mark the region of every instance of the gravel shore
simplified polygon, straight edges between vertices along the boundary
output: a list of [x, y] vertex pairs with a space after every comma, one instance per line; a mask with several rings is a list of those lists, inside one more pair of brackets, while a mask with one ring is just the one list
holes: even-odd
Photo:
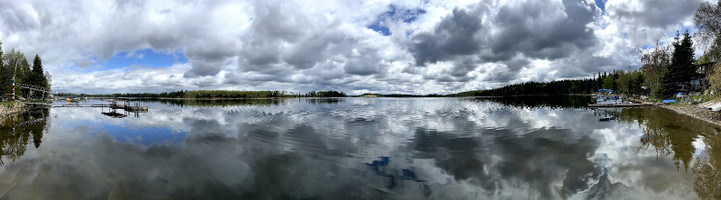
[[679, 113], [699, 119], [716, 125], [721, 127], [721, 114], [704, 109], [696, 105], [659, 105], [662, 107], [675, 111]]

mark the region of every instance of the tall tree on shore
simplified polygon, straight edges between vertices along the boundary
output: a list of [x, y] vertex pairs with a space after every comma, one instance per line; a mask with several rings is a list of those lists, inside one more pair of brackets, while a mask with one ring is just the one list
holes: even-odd
[[33, 77], [31, 80], [33, 85], [41, 87], [47, 87], [47, 80], [45, 77], [41, 58], [36, 54], [33, 61], [32, 72]]
[[691, 39], [690, 35], [687, 30], [683, 35], [683, 39], [680, 39], [678, 31], [675, 38], [675, 42], [673, 43], [674, 49], [672, 56], [671, 64], [668, 71], [667, 76], [669, 82], [687, 82], [696, 76], [697, 67], [694, 64], [694, 54], [693, 43]]

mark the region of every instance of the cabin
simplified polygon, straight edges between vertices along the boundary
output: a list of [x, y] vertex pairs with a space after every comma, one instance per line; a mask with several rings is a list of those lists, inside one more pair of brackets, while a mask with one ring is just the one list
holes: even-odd
[[708, 89], [710, 85], [708, 78], [712, 75], [714, 71], [716, 66], [716, 62], [710, 62], [696, 65], [697, 67], [697, 72], [699, 75], [698, 77], [693, 79], [687, 83], [677, 83], [677, 88], [684, 88], [688, 91], [695, 91], [702, 92]]

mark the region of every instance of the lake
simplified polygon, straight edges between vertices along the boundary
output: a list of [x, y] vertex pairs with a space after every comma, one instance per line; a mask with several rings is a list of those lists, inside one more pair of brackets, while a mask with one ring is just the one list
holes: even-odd
[[[721, 196], [721, 128], [662, 108], [590, 109], [584, 107], [590, 97], [546, 97], [485, 99], [467, 98], [327, 98], [271, 99], [224, 101], [143, 101], [139, 103], [150, 108], [148, 113], [109, 112], [108, 108], [63, 108], [37, 109], [3, 121], [0, 125], [1, 142], [0, 191], [3, 199], [624, 199], [715, 199]], [[101, 102], [93, 100], [84, 104]]]

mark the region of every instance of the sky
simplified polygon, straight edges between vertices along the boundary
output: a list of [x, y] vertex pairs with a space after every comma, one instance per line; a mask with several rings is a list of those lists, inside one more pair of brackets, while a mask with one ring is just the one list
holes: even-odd
[[592, 77], [595, 73], [639, 68], [640, 62], [636, 48], [652, 49], [658, 40], [662, 44], [671, 43], [677, 31], [696, 31], [692, 17], [702, 0], [623, 0], [482, 0], [478, 1], [458, 0], [379, 0], [357, 1], [335, 0], [249, 0], [233, 1], [211, 0], [127, 0], [107, 1], [81, 0], [69, 2], [46, 0], [0, 0], [0, 39], [3, 43], [3, 50], [18, 49], [31, 59], [36, 53], [42, 57], [45, 69], [52, 75], [52, 89], [58, 92], [92, 93], [164, 92], [178, 90], [279, 90], [291, 92], [305, 92], [315, 90], [337, 90], [351, 94], [376, 93], [445, 94], [470, 90], [487, 89], [528, 81], [546, 81]]

